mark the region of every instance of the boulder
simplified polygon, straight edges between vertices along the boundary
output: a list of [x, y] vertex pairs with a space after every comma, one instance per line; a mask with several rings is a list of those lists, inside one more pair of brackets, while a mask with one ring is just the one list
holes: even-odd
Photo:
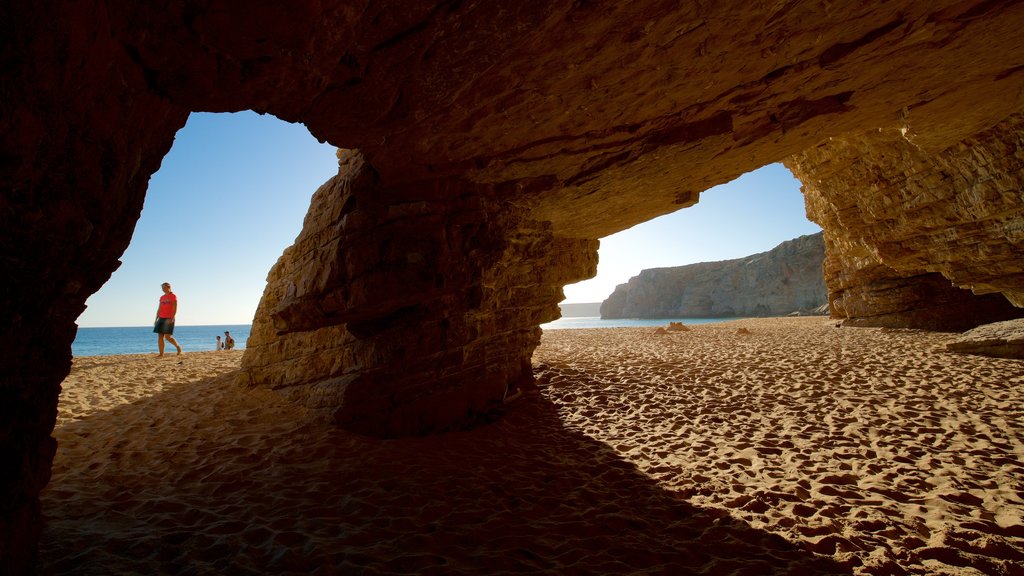
[[1006, 321], [998, 322], [977, 327], [962, 334], [946, 344], [946, 350], [953, 352], [1005, 358], [1024, 359], [1024, 318]]

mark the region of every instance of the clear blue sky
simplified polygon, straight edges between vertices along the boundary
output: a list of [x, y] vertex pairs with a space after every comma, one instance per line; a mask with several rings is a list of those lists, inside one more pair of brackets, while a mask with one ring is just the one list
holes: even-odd
[[179, 299], [177, 325], [250, 324], [272, 266], [299, 233], [313, 192], [337, 172], [336, 147], [317, 142], [304, 126], [249, 112], [233, 114], [192, 114], [156, 174], [150, 180], [144, 208], [129, 247], [121, 259], [123, 263], [101, 290], [92, 296], [78, 322], [80, 326], [151, 326], [163, 282], [169, 282]]
[[[163, 281], [170, 282], [179, 299], [178, 325], [250, 324], [265, 286], [267, 272], [299, 233], [312, 193], [338, 171], [334, 146], [318, 143], [302, 125], [288, 124], [273, 117], [247, 112], [235, 114], [193, 114], [150, 182], [142, 214], [122, 264], [103, 288], [91, 297], [78, 321], [80, 326], [143, 326], [152, 324]], [[770, 249], [781, 242], [820, 229], [806, 220], [798, 183], [782, 165], [771, 165], [703, 193], [699, 204], [602, 239], [598, 278], [565, 287], [566, 302], [599, 302], [642, 269], [741, 257]]]

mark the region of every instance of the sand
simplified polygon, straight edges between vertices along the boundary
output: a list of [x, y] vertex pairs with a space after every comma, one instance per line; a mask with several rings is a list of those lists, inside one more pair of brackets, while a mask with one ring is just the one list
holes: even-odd
[[238, 388], [231, 377], [243, 352], [186, 353], [179, 357], [125, 356], [76, 359], [62, 392], [53, 477], [42, 498], [47, 524], [40, 551], [43, 574], [1024, 574], [1024, 362], [951, 354], [942, 349], [949, 335], [910, 331], [838, 327], [824, 318], [785, 318], [703, 325], [658, 335], [650, 328], [548, 331], [534, 357], [539, 387], [504, 407], [504, 414], [487, 427], [425, 438], [381, 441], [312, 423], [272, 392]]

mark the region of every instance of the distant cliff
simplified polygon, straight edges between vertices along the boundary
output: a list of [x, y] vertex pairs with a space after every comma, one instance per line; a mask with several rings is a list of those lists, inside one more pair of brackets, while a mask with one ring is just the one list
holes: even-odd
[[828, 296], [823, 277], [824, 242], [822, 232], [786, 241], [770, 251], [735, 260], [701, 263], [677, 267], [648, 269], [617, 287], [611, 296], [603, 302], [600, 309], [602, 318], [651, 318], [783, 316], [794, 312], [813, 313], [828, 302]]

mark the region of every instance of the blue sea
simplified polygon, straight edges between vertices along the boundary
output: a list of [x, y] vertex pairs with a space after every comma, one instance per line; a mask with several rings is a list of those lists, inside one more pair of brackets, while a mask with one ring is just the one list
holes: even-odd
[[[73, 356], [88, 356], [157, 353], [157, 336], [149, 326], [137, 327], [112, 327], [94, 328], [80, 327], [72, 346]], [[252, 325], [211, 325], [207, 326], [176, 326], [174, 336], [185, 352], [211, 351], [215, 349], [217, 334], [222, 336], [225, 330], [230, 331], [236, 342], [236, 349], [244, 349]], [[599, 317], [564, 317], [541, 326], [543, 330], [568, 329], [666, 326], [671, 321], [680, 321], [689, 325], [725, 322], [737, 318], [682, 318], [660, 319], [614, 319], [604, 320]], [[164, 352], [174, 352], [174, 348], [168, 344]]]
[[555, 321], [540, 325], [543, 330], [556, 329], [612, 328], [629, 327], [648, 327], [667, 326], [669, 322], [682, 322], [689, 325], [716, 323], [740, 319], [741, 318], [677, 318], [655, 319], [602, 319], [598, 317], [563, 317]]
[[[157, 353], [157, 336], [150, 325], [141, 327], [110, 327], [94, 328], [80, 327], [72, 346], [73, 356], [86, 356]], [[176, 326], [173, 335], [185, 352], [206, 351], [214, 351], [216, 346], [216, 336], [223, 336], [225, 331], [229, 331], [235, 340], [235, 349], [244, 349], [252, 325], [240, 325]], [[173, 345], [166, 343], [165, 352], [176, 353]]]

